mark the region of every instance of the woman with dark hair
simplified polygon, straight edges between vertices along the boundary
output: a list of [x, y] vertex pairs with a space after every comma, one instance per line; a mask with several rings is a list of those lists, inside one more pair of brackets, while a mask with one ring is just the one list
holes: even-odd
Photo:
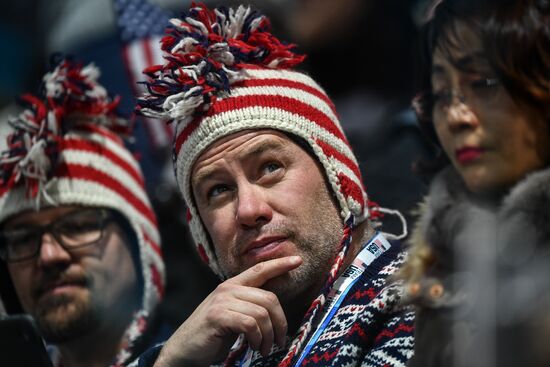
[[540, 340], [548, 340], [550, 320], [550, 169], [550, 2], [546, 0], [444, 0], [439, 2], [421, 33], [418, 92], [414, 105], [421, 125], [440, 149], [437, 169], [411, 240], [410, 259], [401, 274], [405, 281], [409, 300], [417, 306], [415, 357], [410, 366], [549, 366], [548, 348], [539, 346]]

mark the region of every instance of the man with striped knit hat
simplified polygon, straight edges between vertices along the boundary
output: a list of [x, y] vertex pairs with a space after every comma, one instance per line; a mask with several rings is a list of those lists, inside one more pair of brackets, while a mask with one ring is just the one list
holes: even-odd
[[83, 66], [70, 60], [58, 57], [51, 72], [45, 74], [39, 96], [25, 95], [20, 98], [27, 108], [17, 117], [9, 120], [9, 132], [4, 135], [0, 160], [0, 296], [9, 314], [25, 312], [33, 316], [49, 347], [50, 354], [55, 366], [123, 366], [157, 341], [163, 331], [153, 314], [162, 296], [164, 287], [164, 270], [155, 215], [145, 192], [143, 177], [137, 161], [124, 145], [121, 135], [130, 133], [130, 123], [114, 114], [119, 99], [111, 99], [104, 88], [98, 84], [99, 70], [92, 64]]
[[[164, 346], [151, 349], [135, 363], [142, 366], [202, 366], [222, 364], [228, 366], [405, 366], [413, 347], [413, 315], [396, 307], [401, 294], [398, 285], [390, 285], [388, 278], [401, 264], [404, 258], [397, 241], [390, 242], [376, 230], [375, 219], [385, 210], [368, 201], [355, 157], [338, 121], [333, 104], [320, 86], [308, 76], [292, 69], [305, 58], [292, 52], [293, 46], [281, 42], [270, 33], [268, 19], [247, 7], [210, 9], [196, 4], [179, 19], [173, 19], [161, 43], [166, 63], [146, 69], [148, 93], [139, 99], [138, 111], [144, 115], [164, 118], [175, 122], [174, 161], [177, 182], [188, 207], [189, 226], [200, 256], [224, 280], [180, 327]], [[342, 77], [353, 77], [353, 70], [348, 70]]]

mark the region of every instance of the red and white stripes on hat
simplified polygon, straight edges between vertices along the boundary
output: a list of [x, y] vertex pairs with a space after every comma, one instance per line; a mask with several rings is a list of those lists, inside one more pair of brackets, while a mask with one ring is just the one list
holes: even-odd
[[287, 132], [302, 138], [310, 145], [321, 164], [332, 189], [338, 200], [342, 217], [346, 222], [351, 217], [355, 225], [369, 217], [368, 202], [357, 161], [340, 125], [333, 103], [320, 86], [306, 74], [290, 69], [305, 58], [291, 51], [294, 45], [283, 44], [269, 32], [269, 22], [267, 18], [243, 6], [236, 9], [219, 8], [211, 10], [202, 5], [191, 8], [181, 19], [174, 19], [162, 42], [166, 63], [143, 71], [150, 77], [147, 84], [149, 92], [138, 100], [138, 113], [173, 120], [177, 123], [174, 145], [174, 160], [177, 183], [189, 208], [191, 232], [200, 255], [218, 275], [222, 274], [195, 206], [190, 185], [190, 173], [197, 158], [216, 140], [242, 130], [253, 129], [274, 129]]
[[160, 249], [160, 238], [155, 215], [145, 191], [143, 175], [136, 159], [126, 147], [118, 132], [129, 132], [128, 122], [117, 117], [113, 112], [119, 100], [109, 98], [104, 88], [98, 84], [99, 70], [91, 64], [83, 67], [66, 59], [59, 61], [53, 71], [45, 75], [41, 96], [23, 96], [28, 108], [16, 118], [10, 120], [11, 132], [7, 139], [7, 148], [0, 155], [0, 222], [25, 211], [60, 205], [78, 205], [86, 207], [102, 207], [116, 210], [126, 218], [134, 230], [137, 237], [141, 262], [138, 267], [142, 272], [144, 281], [142, 306], [126, 333], [127, 347], [117, 355], [117, 363], [122, 365], [130, 356], [130, 349], [143, 332], [149, 316], [163, 296], [165, 272]]
[[[205, 117], [193, 120], [188, 124], [178, 124], [175, 147], [177, 181], [191, 213], [190, 223], [192, 234], [197, 244], [202, 244], [209, 259], [215, 258], [193, 201], [190, 175], [194, 162], [210, 145], [220, 138], [242, 130], [253, 129], [273, 129], [287, 132], [303, 138], [312, 148], [323, 168], [332, 189], [336, 195], [341, 209], [341, 216], [345, 220], [351, 216], [359, 223], [369, 214], [366, 204], [367, 195], [361, 181], [361, 176], [355, 157], [339, 124], [333, 105], [322, 89], [309, 76], [293, 71], [281, 70], [244, 69], [248, 78], [232, 86], [230, 97], [217, 99], [210, 107]], [[209, 263], [218, 273], [217, 264], [211, 261]]]
[[[340, 244], [334, 244], [337, 248], [337, 255], [323, 288], [306, 313], [298, 332], [280, 366], [290, 366], [309, 335], [313, 321], [322, 307], [346, 256], [351, 240], [352, 226], [367, 219], [369, 215], [368, 200], [356, 159], [341, 127], [333, 104], [321, 87], [310, 76], [291, 69], [305, 58], [292, 52], [294, 45], [284, 44], [270, 33], [269, 19], [246, 7], [231, 9], [223, 7], [211, 10], [201, 4], [194, 6], [179, 19], [174, 19], [161, 43], [166, 63], [146, 69], [148, 92], [138, 100], [138, 112], [148, 116], [174, 120], [177, 124], [174, 145], [174, 163], [177, 182], [189, 209], [188, 218], [192, 235], [200, 255], [219, 276], [224, 277], [195, 204], [191, 188], [191, 172], [197, 158], [217, 140], [242, 130], [273, 129], [292, 134], [304, 140], [313, 150], [337, 199], [344, 224], [344, 235]], [[240, 354], [241, 347], [227, 357], [230, 362]]]

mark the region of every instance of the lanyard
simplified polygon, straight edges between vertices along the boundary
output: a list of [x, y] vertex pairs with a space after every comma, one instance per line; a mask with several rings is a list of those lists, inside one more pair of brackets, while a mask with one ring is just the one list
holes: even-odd
[[[323, 316], [315, 332], [304, 348], [295, 367], [300, 365], [327, 326], [330, 321], [340, 306], [346, 295], [352, 287], [358, 280], [368, 266], [383, 253], [391, 247], [390, 243], [386, 240], [382, 234], [377, 233], [363, 248], [354, 260], [339, 277], [334, 283], [328, 295]], [[251, 362], [254, 351], [249, 347], [240, 363], [240, 367], [248, 367]]]

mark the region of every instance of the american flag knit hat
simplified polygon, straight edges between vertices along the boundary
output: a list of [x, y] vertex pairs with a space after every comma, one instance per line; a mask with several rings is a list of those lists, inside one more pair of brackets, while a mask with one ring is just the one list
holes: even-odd
[[247, 129], [275, 129], [300, 137], [310, 145], [322, 167], [339, 204], [342, 219], [357, 224], [369, 217], [368, 200], [356, 159], [340, 125], [333, 103], [321, 87], [309, 75], [290, 69], [303, 61], [306, 56], [294, 54], [292, 44], [284, 44], [271, 34], [269, 20], [257, 12], [242, 6], [236, 9], [222, 7], [212, 10], [201, 4], [195, 5], [179, 19], [172, 19], [161, 44], [166, 62], [162, 65], [156, 65], [143, 70], [148, 77], [146, 84], [148, 92], [138, 99], [137, 113], [172, 121], [177, 124], [173, 147], [173, 157], [176, 179], [189, 210], [188, 218], [192, 234], [201, 256], [218, 275], [222, 275], [213, 250], [194, 203], [190, 182], [190, 175], [195, 161], [209, 146], [222, 137]]
[[199, 156], [218, 139], [243, 130], [258, 129], [275, 129], [301, 138], [310, 146], [321, 166], [338, 202], [341, 216], [345, 224], [344, 233], [339, 252], [322, 293], [314, 302], [307, 314], [300, 333], [282, 364], [289, 364], [311, 328], [311, 321], [324, 303], [326, 294], [332, 285], [348, 250], [353, 226], [373, 216], [356, 159], [340, 125], [334, 105], [323, 89], [310, 76], [292, 69], [306, 58], [293, 52], [294, 45], [283, 43], [270, 33], [270, 22], [266, 17], [248, 7], [241, 6], [236, 9], [221, 7], [211, 10], [203, 4], [193, 4], [179, 19], [172, 19], [161, 42], [165, 63], [145, 69], [147, 93], [138, 99], [137, 111], [144, 115], [173, 121], [177, 124], [173, 147], [173, 157], [176, 179], [188, 208], [188, 221], [199, 254], [219, 276], [223, 277], [212, 245], [195, 206], [190, 181], [192, 167]]
[[116, 365], [123, 365], [129, 357], [133, 346], [145, 329], [151, 313], [163, 296], [165, 272], [160, 247], [160, 237], [155, 216], [144, 187], [144, 180], [138, 162], [126, 147], [120, 135], [128, 135], [131, 131], [131, 123], [117, 116], [115, 110], [119, 102], [118, 98], [111, 99], [104, 88], [98, 82], [100, 71], [92, 64], [82, 66], [69, 59], [57, 57], [52, 70], [43, 77], [40, 95], [23, 95], [20, 100], [27, 108], [16, 118], [10, 119], [11, 131], [7, 138], [7, 149], [0, 154], [0, 223], [21, 212], [59, 205], [80, 205], [90, 207], [104, 207], [117, 211], [125, 217], [135, 232], [139, 248], [140, 265], [143, 279], [143, 298], [141, 308], [126, 331], [124, 347], [116, 357]]

